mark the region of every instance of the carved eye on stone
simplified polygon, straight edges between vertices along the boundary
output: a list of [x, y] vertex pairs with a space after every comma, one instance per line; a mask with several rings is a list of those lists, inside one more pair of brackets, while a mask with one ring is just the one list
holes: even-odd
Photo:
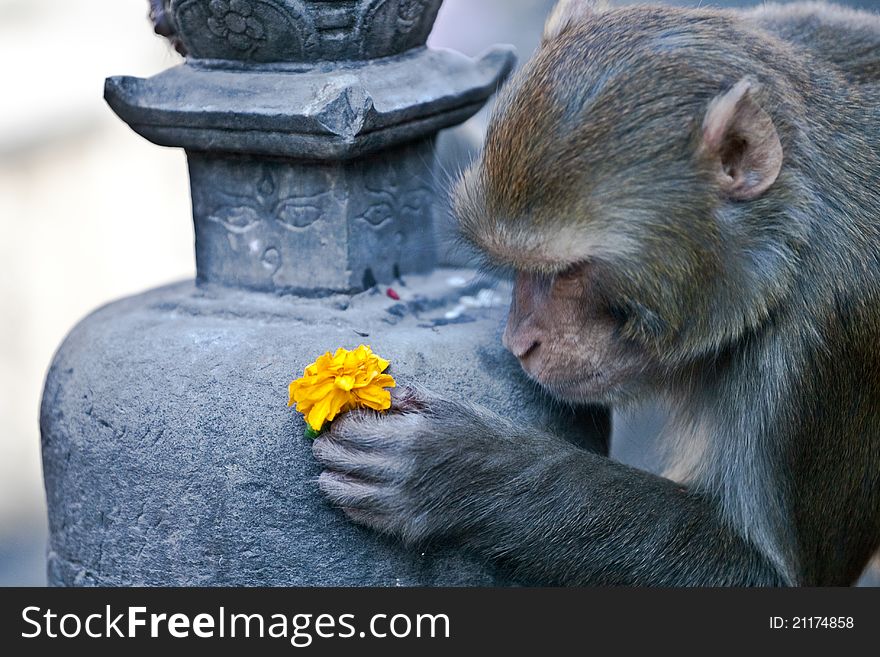
[[374, 227], [378, 227], [393, 218], [393, 209], [390, 205], [383, 203], [370, 207], [362, 216], [363, 219]]
[[223, 208], [210, 216], [208, 220], [221, 224], [230, 232], [240, 234], [247, 232], [256, 226], [260, 221], [258, 213], [254, 208], [243, 206], [235, 207]]
[[311, 205], [300, 205], [294, 202], [287, 202], [280, 205], [276, 213], [278, 221], [287, 228], [296, 229], [305, 228], [322, 218], [323, 213], [321, 208]]
[[413, 191], [404, 195], [401, 201], [401, 206], [408, 211], [417, 212], [422, 209], [425, 201], [425, 193], [421, 191]]

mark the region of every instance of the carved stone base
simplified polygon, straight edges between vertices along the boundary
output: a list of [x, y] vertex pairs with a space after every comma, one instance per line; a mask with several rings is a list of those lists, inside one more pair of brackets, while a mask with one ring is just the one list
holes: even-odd
[[471, 273], [446, 270], [424, 277], [409, 277], [406, 287], [396, 286], [404, 301], [372, 293], [307, 300], [182, 283], [104, 306], [76, 327], [59, 350], [47, 380], [41, 416], [44, 468], [50, 523], [49, 582], [56, 585], [484, 585], [505, 583], [505, 579], [470, 556], [446, 550], [414, 551], [353, 525], [316, 493], [317, 468], [300, 414], [287, 407], [287, 385], [318, 355], [331, 349], [368, 344], [392, 363], [392, 372], [401, 384], [417, 382], [451, 398], [485, 404], [517, 422], [560, 432], [575, 441], [596, 444], [606, 440], [610, 424], [604, 411], [568, 412], [545, 405], [498, 340], [508, 294], [502, 289], [491, 308], [470, 308], [453, 319], [446, 317], [463, 295], [476, 296], [479, 286], [454, 287], [447, 280]]
[[284, 62], [260, 65], [194, 60], [146, 79], [125, 76], [108, 78], [105, 85], [105, 98], [116, 113], [138, 133], [157, 144], [199, 150], [315, 160], [354, 158], [405, 143], [433, 136], [439, 130], [460, 124], [478, 112], [513, 68], [516, 59], [510, 47], [494, 46], [477, 60], [449, 50], [416, 49], [394, 57], [368, 61], [303, 64]]
[[402, 274], [429, 272], [436, 260], [432, 218], [436, 204], [433, 182], [433, 139], [373, 156], [350, 161], [315, 163], [189, 153], [198, 269], [200, 280], [260, 290], [313, 295], [367, 289], [379, 282], [390, 282]]

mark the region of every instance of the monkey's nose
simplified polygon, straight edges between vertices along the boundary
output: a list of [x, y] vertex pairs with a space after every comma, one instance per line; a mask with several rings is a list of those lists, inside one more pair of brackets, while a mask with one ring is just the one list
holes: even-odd
[[516, 357], [521, 361], [524, 361], [534, 354], [541, 345], [540, 341], [534, 341], [526, 350], [521, 353], [515, 353]]
[[513, 333], [509, 331], [505, 331], [502, 340], [503, 345], [515, 356], [521, 360], [525, 359], [535, 351], [541, 344], [539, 340], [528, 335]]

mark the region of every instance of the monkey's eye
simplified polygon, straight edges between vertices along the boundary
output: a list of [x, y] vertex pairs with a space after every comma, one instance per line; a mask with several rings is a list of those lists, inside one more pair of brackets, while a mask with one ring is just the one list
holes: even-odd
[[627, 323], [631, 317], [624, 307], [618, 304], [609, 304], [608, 311], [613, 320], [621, 326]]
[[585, 275], [586, 263], [577, 263], [556, 274], [555, 280], [562, 283], [579, 281], [583, 279]]

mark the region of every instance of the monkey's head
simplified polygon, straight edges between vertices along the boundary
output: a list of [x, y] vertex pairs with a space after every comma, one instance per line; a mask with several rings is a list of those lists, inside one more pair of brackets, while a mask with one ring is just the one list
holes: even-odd
[[463, 174], [454, 191], [454, 206], [463, 234], [492, 260], [516, 270], [515, 291], [504, 342], [534, 379], [562, 398], [577, 401], [611, 401], [625, 398], [667, 377], [697, 359], [712, 356], [767, 321], [790, 288], [805, 227], [792, 216], [793, 199], [799, 198], [798, 176], [789, 163], [798, 141], [792, 127], [803, 108], [791, 84], [810, 84], [807, 72], [774, 70], [774, 48], [785, 47], [751, 31], [731, 13], [642, 7], [611, 10], [586, 0], [563, 1], [550, 18], [540, 50], [501, 93], [481, 157]]

